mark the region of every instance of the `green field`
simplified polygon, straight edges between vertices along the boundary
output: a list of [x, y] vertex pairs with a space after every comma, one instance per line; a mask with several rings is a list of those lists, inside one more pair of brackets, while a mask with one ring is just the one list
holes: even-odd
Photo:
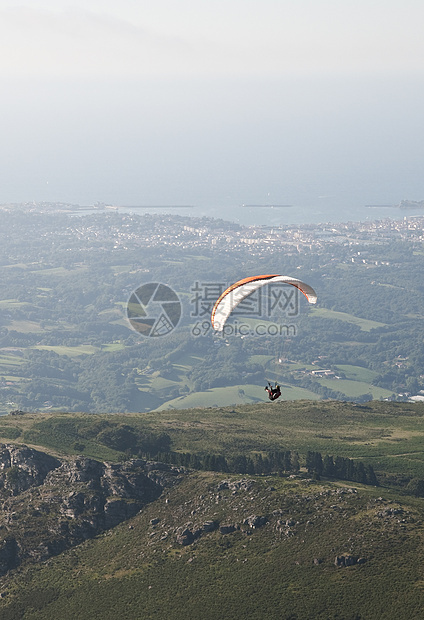
[[[238, 385], [211, 389], [205, 392], [199, 392], [168, 401], [159, 407], [158, 411], [165, 409], [185, 409], [191, 407], [216, 407], [227, 406], [235, 404], [245, 404], [257, 402], [267, 402], [268, 399], [263, 386], [244, 385]], [[284, 400], [317, 399], [320, 398], [308, 390], [284, 384], [281, 385]]]
[[178, 363], [174, 363], [173, 366], [179, 369], [188, 370], [189, 370], [199, 362], [205, 360], [203, 359], [205, 358], [194, 355], [184, 355], [178, 359]]
[[113, 272], [115, 276], [122, 273], [126, 273], [130, 272], [133, 267], [132, 265], [111, 265], [110, 268]]
[[7, 328], [10, 330], [16, 331], [23, 334], [40, 334], [45, 333], [49, 331], [58, 329], [65, 330], [71, 330], [75, 328], [68, 323], [63, 322], [49, 323], [46, 322], [43, 328], [38, 322], [27, 320], [21, 320], [15, 319], [7, 322]]
[[337, 365], [336, 368], [343, 372], [347, 378], [355, 381], [367, 383], [371, 383], [374, 378], [379, 374], [372, 370], [363, 367], [351, 365]]
[[373, 399], [387, 398], [393, 395], [392, 391], [363, 382], [356, 380], [330, 379], [321, 378], [316, 379], [320, 384], [332, 390], [340, 392], [347, 397], [356, 398], [365, 394], [371, 394]]
[[42, 333], [46, 330], [41, 327], [39, 323], [33, 321], [25, 320], [13, 320], [8, 323], [8, 329], [16, 331], [22, 333], [30, 334], [31, 333]]
[[[192, 407], [218, 407], [244, 403], [263, 402], [267, 399], [262, 386], [243, 384], [231, 385], [223, 387], [216, 387], [201, 391], [188, 393], [175, 398], [167, 398], [168, 391], [172, 388], [193, 388], [187, 376], [189, 372], [202, 358], [196, 356], [186, 355], [173, 364], [173, 372], [169, 372], [166, 378], [160, 376], [159, 371], [138, 378], [137, 382], [139, 389], [165, 401], [159, 406], [159, 410], [171, 408], [181, 409]], [[348, 378], [344, 379], [334, 379], [318, 378], [314, 379], [317, 383], [343, 395], [347, 398], [356, 398], [368, 394], [374, 399], [384, 399], [393, 396], [392, 391], [372, 385], [373, 379], [377, 376], [376, 372], [362, 367], [350, 365], [341, 365], [336, 367]], [[278, 381], [283, 387], [283, 400], [298, 400], [303, 399], [318, 400], [323, 397], [307, 389], [291, 384], [284, 380], [290, 372], [298, 370], [316, 370], [317, 366], [310, 364], [276, 364], [274, 356], [266, 355], [254, 355], [249, 357], [249, 362], [259, 364], [264, 367], [264, 386], [267, 380]], [[140, 402], [140, 411], [146, 410], [146, 400]]]
[[108, 343], [102, 346], [102, 350], [104, 351], [111, 352], [120, 351], [124, 349], [125, 349], [125, 345], [123, 343], [119, 342], [111, 342], [113, 343]]
[[313, 316], [319, 318], [343, 321], [349, 323], [356, 325], [363, 331], [368, 332], [375, 328], [382, 327], [386, 325], [380, 322], [369, 320], [363, 319], [347, 313], [335, 311], [329, 309], [323, 308], [313, 308], [310, 310]]
[[267, 355], [261, 354], [263, 355], [251, 355], [249, 359], [250, 362], [254, 364], [259, 364], [264, 366], [265, 368], [270, 363], [275, 361], [275, 358], [271, 355]]
[[[11, 375], [5, 374], [1, 374], [2, 378], [7, 381], [17, 382], [24, 381], [28, 381], [29, 379], [22, 378], [21, 376]], [[0, 368], [1, 370], [1, 365]]]
[[22, 364], [23, 360], [19, 357], [14, 355], [6, 354], [0, 354], [0, 368], [3, 366], [9, 367], [10, 366], [16, 366]]
[[6, 299], [4, 300], [0, 300], [0, 309], [5, 310], [15, 310], [15, 309], [24, 307], [30, 305], [29, 302], [21, 302], [15, 299]]
[[83, 355], [91, 355], [99, 351], [99, 348], [91, 345], [67, 346], [41, 345], [37, 345], [31, 348], [48, 351], [51, 351], [59, 355], [65, 355], [69, 357], [77, 357]]
[[75, 274], [80, 273], [87, 272], [87, 267], [79, 266], [70, 269], [63, 267], [56, 267], [39, 269], [35, 270], [31, 270], [31, 273], [35, 274], [39, 274], [48, 276], [52, 276], [65, 277], [71, 274]]
[[11, 269], [15, 268], [20, 269], [28, 269], [28, 265], [26, 263], [22, 263], [15, 263], [4, 265], [1, 266], [4, 268]]

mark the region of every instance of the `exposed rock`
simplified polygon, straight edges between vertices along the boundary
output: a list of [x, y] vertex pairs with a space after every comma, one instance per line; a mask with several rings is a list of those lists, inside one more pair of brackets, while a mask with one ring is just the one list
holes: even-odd
[[89, 458], [81, 456], [70, 462], [64, 461], [59, 468], [48, 476], [46, 482], [48, 484], [54, 484], [60, 481], [64, 481], [69, 484], [73, 484], [82, 482], [88, 484], [90, 488], [98, 488], [100, 485], [100, 479], [104, 470], [104, 464]]
[[50, 472], [60, 466], [60, 461], [49, 455], [29, 448], [25, 446], [16, 446], [8, 444], [0, 444], [0, 485], [3, 489], [8, 490], [11, 495], [16, 495], [31, 487], [41, 485]]
[[252, 481], [248, 479], [241, 479], [236, 481], [227, 480], [223, 481], [218, 485], [217, 490], [219, 491], [228, 489], [232, 491], [236, 491], [240, 490], [247, 491], [251, 489], [253, 485]]
[[150, 479], [156, 484], [163, 488], [172, 486], [178, 482], [180, 476], [186, 474], [186, 471], [184, 467], [176, 467], [168, 464], [149, 461], [143, 465], [147, 472], [147, 477]]
[[244, 525], [247, 525], [252, 528], [255, 529], [259, 528], [265, 525], [268, 521], [268, 519], [264, 516], [250, 515], [252, 516], [247, 517], [243, 522]]
[[228, 534], [233, 532], [236, 531], [237, 527], [235, 524], [227, 524], [225, 525], [221, 525], [219, 529], [221, 534]]
[[188, 529], [184, 529], [182, 533], [177, 536], [177, 542], [181, 545], [185, 546], [189, 545], [193, 543], [195, 539], [192, 531]]
[[[159, 497], [163, 489], [177, 483], [181, 478], [183, 470], [162, 463], [157, 471], [155, 463], [137, 459], [120, 464], [104, 463], [82, 456], [70, 461], [61, 461], [41, 452], [26, 447], [1, 444], [0, 449], [0, 499], [4, 500], [0, 516], [0, 527], [8, 527], [9, 537], [0, 549], [0, 575], [27, 559], [42, 561], [90, 538], [135, 515], [143, 506]], [[203, 532], [199, 529], [190, 535], [193, 540]]]
[[338, 568], [352, 566], [356, 564], [363, 564], [366, 562], [366, 558], [358, 558], [357, 556], [353, 556], [349, 554], [344, 554], [346, 555], [336, 556], [334, 563]]
[[[185, 546], [191, 544], [196, 540], [202, 535], [204, 530], [201, 528], [196, 528], [195, 530], [191, 529], [192, 523], [190, 522], [177, 530], [177, 534], [176, 539], [178, 543]], [[162, 540], [167, 538], [167, 531], [161, 539]]]
[[84, 511], [84, 503], [85, 497], [84, 493], [72, 491], [68, 496], [68, 498], [65, 498], [61, 507], [61, 512], [67, 516], [72, 518], [76, 518], [78, 516]]
[[206, 521], [203, 525], [203, 531], [208, 532], [214, 531], [218, 527], [218, 523], [215, 521]]
[[404, 513], [404, 510], [401, 508], [388, 508], [381, 511], [377, 512], [377, 516], [382, 518], [387, 517], [398, 515]]

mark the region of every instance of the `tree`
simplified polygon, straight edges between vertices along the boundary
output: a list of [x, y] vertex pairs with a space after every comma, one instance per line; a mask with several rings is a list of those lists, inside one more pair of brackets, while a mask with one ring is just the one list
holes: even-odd
[[324, 457], [323, 464], [323, 474], [324, 476], [333, 477], [335, 474], [335, 466], [334, 461], [332, 456], [327, 455]]

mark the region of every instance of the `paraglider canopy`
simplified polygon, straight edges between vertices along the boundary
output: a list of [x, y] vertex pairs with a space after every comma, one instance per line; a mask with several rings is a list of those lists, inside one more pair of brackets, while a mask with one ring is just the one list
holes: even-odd
[[249, 295], [265, 285], [271, 283], [282, 283], [292, 285], [302, 292], [311, 304], [315, 304], [317, 300], [317, 295], [312, 287], [298, 279], [282, 275], [275, 274], [271, 275], [262, 275], [245, 278], [233, 284], [224, 291], [215, 304], [212, 311], [211, 318], [212, 328], [217, 331], [223, 331], [225, 323], [233, 310], [239, 303]]

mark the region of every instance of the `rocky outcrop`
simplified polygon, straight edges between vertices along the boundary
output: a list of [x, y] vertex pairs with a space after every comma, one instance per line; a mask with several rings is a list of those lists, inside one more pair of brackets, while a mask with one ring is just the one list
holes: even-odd
[[177, 542], [182, 545], [184, 546], [192, 544], [194, 541], [194, 536], [192, 531], [187, 528], [177, 535]]
[[204, 532], [211, 532], [218, 528], [218, 523], [215, 521], [209, 520], [204, 523], [202, 528]]
[[404, 514], [404, 510], [401, 508], [390, 508], [390, 507], [378, 512], [377, 511], [377, 516], [382, 518], [386, 517], [390, 517], [398, 515]]
[[0, 549], [0, 576], [26, 559], [37, 561], [44, 560], [88, 539], [134, 516], [142, 507], [158, 498], [164, 489], [177, 483], [183, 477], [183, 469], [164, 464], [158, 464], [137, 459], [120, 464], [105, 463], [81, 456], [71, 460], [60, 460], [25, 446], [0, 445], [0, 528], [5, 530], [4, 541]]
[[242, 479], [234, 481], [228, 480], [223, 481], [218, 485], [217, 490], [219, 491], [228, 489], [232, 491], [249, 491], [253, 485], [253, 481], [249, 479]]
[[268, 520], [265, 516], [251, 515], [244, 520], [243, 525], [247, 525], [251, 528], [256, 529], [261, 527], [265, 525], [268, 521]]
[[366, 559], [355, 556], [353, 556], [349, 554], [344, 554], [346, 555], [336, 556], [334, 563], [336, 567], [340, 568], [345, 567], [352, 566], [356, 564], [364, 564], [366, 561]]
[[61, 465], [59, 460], [49, 455], [29, 448], [25, 446], [16, 446], [8, 444], [0, 444], [0, 488], [7, 491], [12, 495], [16, 495], [32, 487], [41, 485], [49, 473]]
[[193, 530], [188, 527], [184, 527], [177, 535], [177, 543], [184, 546], [192, 544], [196, 540], [200, 537], [202, 533], [202, 529], [197, 529]]

